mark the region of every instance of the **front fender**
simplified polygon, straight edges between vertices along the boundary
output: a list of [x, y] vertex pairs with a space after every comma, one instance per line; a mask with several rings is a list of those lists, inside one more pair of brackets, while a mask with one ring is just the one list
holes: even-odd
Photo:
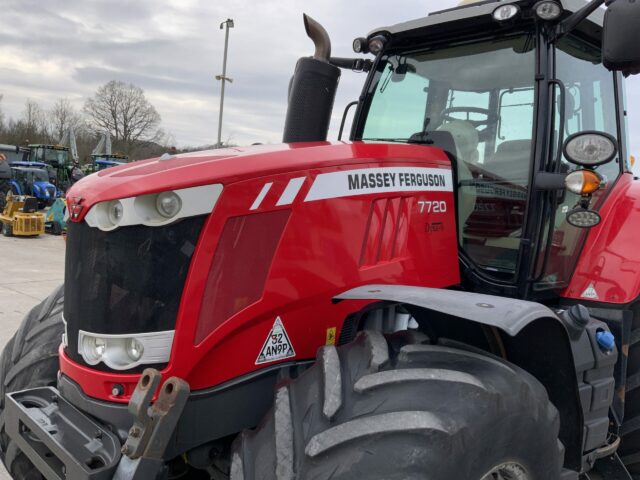
[[510, 336], [515, 336], [529, 324], [537, 320], [545, 318], [552, 319], [562, 324], [562, 322], [550, 308], [538, 303], [496, 296], [459, 291], [397, 285], [369, 285], [350, 290], [336, 297], [335, 300], [377, 300], [401, 303], [441, 313], [455, 317], [502, 329]]
[[14, 180], [12, 180], [11, 179], [10, 184], [12, 188], [12, 192], [17, 195], [22, 195], [23, 193], [21, 189], [19, 184]]
[[376, 300], [402, 306], [410, 313], [431, 341], [445, 344], [452, 341], [491, 351], [530, 373], [545, 387], [551, 401], [560, 412], [561, 420], [560, 439], [565, 447], [565, 467], [578, 471], [583, 470], [593, 460], [593, 451], [606, 444], [609, 431], [609, 408], [612, 403], [615, 389], [614, 368], [617, 358], [617, 349], [605, 353], [599, 346], [595, 335], [602, 330], [609, 331], [606, 324], [586, 315], [585, 325], [579, 328], [568, 311], [555, 311], [538, 303], [509, 298], [459, 291], [400, 285], [370, 285], [353, 289], [336, 297], [334, 301], [349, 300]]

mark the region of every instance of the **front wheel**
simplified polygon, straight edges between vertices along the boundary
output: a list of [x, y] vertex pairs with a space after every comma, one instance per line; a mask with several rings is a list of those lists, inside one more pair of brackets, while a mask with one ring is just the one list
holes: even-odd
[[13, 233], [11, 224], [9, 223], [2, 222], [1, 225], [2, 225], [1, 230], [2, 235], [6, 237], [11, 237]]
[[0, 454], [7, 469], [13, 478], [19, 480], [36, 480], [44, 478], [7, 435], [4, 428], [4, 415], [5, 393], [31, 388], [56, 385], [59, 366], [58, 351], [64, 329], [62, 320], [63, 294], [64, 290], [62, 285], [46, 299], [30, 311], [22, 322], [18, 330], [6, 345], [0, 359]]
[[525, 371], [494, 356], [458, 348], [429, 344], [426, 337], [416, 344], [406, 340], [417, 335], [395, 335], [385, 338], [381, 333], [365, 331], [352, 343], [342, 347], [321, 347], [316, 364], [298, 378], [283, 383], [276, 392], [274, 407], [257, 430], [244, 432], [235, 440], [232, 456], [231, 479], [369, 479], [490, 480], [558, 480], [563, 462], [564, 450], [558, 439], [559, 416], [542, 385]]

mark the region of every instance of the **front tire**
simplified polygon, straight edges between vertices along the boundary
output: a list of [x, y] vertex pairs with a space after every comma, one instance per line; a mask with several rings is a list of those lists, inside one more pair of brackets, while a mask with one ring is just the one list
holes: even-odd
[[43, 478], [36, 469], [5, 432], [4, 406], [6, 393], [31, 388], [56, 385], [59, 366], [58, 351], [64, 329], [62, 319], [64, 289], [61, 285], [46, 299], [30, 311], [23, 320], [18, 330], [6, 345], [0, 359], [0, 454], [7, 469], [15, 480], [35, 480]]
[[10, 223], [1, 222], [1, 231], [3, 236], [7, 237], [11, 237], [13, 234], [12, 227]]
[[361, 332], [353, 343], [342, 347], [326, 346], [320, 349], [316, 364], [295, 380], [286, 381], [277, 390], [273, 409], [256, 430], [243, 432], [235, 441], [232, 456], [231, 479], [372, 479], [487, 480], [497, 478], [524, 480], [555, 480], [559, 478], [564, 451], [558, 439], [559, 415], [548, 399], [544, 386], [525, 371], [491, 355], [439, 345], [409, 342], [416, 334], [393, 335], [386, 339], [380, 332]]

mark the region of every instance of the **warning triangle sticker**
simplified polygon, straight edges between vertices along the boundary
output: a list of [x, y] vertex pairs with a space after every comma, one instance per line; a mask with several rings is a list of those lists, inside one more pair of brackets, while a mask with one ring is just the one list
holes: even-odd
[[291, 342], [287, 334], [281, 319], [278, 315], [273, 326], [268, 335], [255, 363], [256, 365], [275, 361], [287, 358], [294, 357], [296, 355]]
[[599, 298], [593, 283], [591, 283], [585, 290], [580, 297], [584, 298], [593, 299], [597, 299]]

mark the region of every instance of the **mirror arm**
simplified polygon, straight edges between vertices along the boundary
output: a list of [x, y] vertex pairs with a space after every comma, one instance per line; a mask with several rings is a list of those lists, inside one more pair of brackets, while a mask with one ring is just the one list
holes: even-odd
[[353, 71], [360, 72], [366, 72], [370, 71], [373, 62], [369, 59], [355, 58], [350, 58], [332, 57], [329, 59], [329, 63], [337, 67], [344, 69], [349, 69]]
[[593, 0], [582, 8], [572, 14], [557, 25], [553, 39], [555, 42], [573, 30], [584, 20], [596, 10], [604, 4], [608, 6], [616, 0]]

